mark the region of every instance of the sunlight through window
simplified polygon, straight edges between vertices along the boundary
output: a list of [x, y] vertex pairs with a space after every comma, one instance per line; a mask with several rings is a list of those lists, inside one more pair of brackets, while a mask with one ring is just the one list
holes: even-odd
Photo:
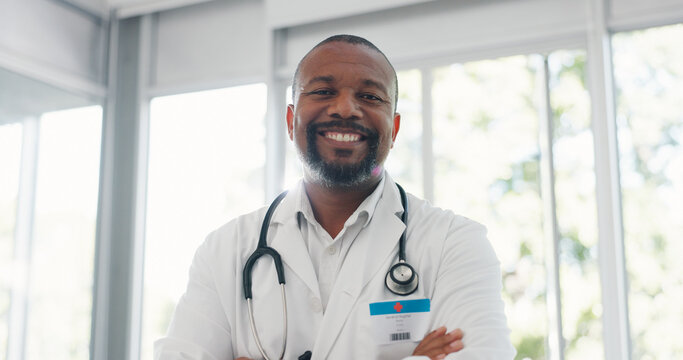
[[142, 352], [142, 359], [152, 359], [152, 343], [166, 333], [176, 303], [187, 286], [188, 272], [194, 252], [209, 232], [241, 214], [264, 205], [265, 128], [266, 88], [262, 83], [224, 89], [162, 97], [153, 99], [151, 105], [145, 253]]
[[683, 263], [679, 260], [683, 251], [683, 222], [680, 217], [683, 212], [683, 123], [683, 48], [680, 41], [683, 37], [683, 24], [672, 26], [618, 34], [613, 37], [615, 82], [618, 90], [617, 117], [623, 209], [624, 239], [627, 272], [629, 279], [629, 310], [634, 359], [683, 359], [683, 343], [674, 335], [683, 332], [683, 308], [680, 303], [683, 298]]

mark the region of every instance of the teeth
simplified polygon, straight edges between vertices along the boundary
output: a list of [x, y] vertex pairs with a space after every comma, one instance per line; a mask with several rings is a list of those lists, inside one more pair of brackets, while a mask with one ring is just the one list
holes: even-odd
[[352, 134], [346, 133], [345, 134], [339, 133], [327, 133], [326, 132], [325, 137], [336, 141], [343, 142], [352, 142], [360, 140], [360, 135], [356, 134]]

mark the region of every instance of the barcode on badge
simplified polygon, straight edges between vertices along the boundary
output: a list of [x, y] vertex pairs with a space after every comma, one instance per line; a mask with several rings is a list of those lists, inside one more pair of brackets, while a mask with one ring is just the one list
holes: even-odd
[[409, 340], [411, 337], [411, 333], [409, 332], [402, 332], [400, 333], [394, 333], [390, 334], [390, 341], [394, 341]]

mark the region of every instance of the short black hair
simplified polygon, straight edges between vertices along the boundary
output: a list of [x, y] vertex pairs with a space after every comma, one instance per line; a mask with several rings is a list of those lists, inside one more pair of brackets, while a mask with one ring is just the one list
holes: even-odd
[[354, 45], [360, 45], [365, 46], [377, 52], [382, 55], [392, 69], [394, 80], [394, 112], [396, 111], [398, 98], [398, 83], [396, 71], [386, 55], [376, 46], [368, 40], [360, 36], [344, 34], [340, 34], [338, 35], [334, 35], [327, 38], [320, 42], [307, 52], [305, 56], [298, 62], [292, 81], [292, 101], [294, 100], [296, 92], [296, 87], [301, 65], [306, 58], [316, 49], [328, 43], [337, 42], [342, 42]]

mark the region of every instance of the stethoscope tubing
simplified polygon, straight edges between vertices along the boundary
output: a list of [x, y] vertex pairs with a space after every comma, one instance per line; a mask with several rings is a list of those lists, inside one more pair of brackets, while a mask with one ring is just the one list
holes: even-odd
[[[280, 283], [281, 291], [281, 295], [283, 307], [283, 343], [281, 353], [277, 360], [283, 360], [286, 349], [287, 341], [287, 328], [288, 322], [287, 315], [288, 311], [287, 310], [286, 295], [284, 283]], [[254, 318], [252, 302], [252, 298], [248, 298], [247, 302], [250, 324], [251, 330], [257, 346], [261, 354], [265, 360], [271, 360], [266, 354], [256, 330], [256, 327]]]
[[395, 184], [399, 190], [401, 201], [404, 211], [402, 212], [401, 219], [404, 225], [406, 223], [406, 229], [402, 233], [399, 242], [399, 250], [398, 254], [399, 262], [405, 262], [406, 257], [405, 252], [405, 246], [407, 230], [408, 211], [407, 206], [407, 196], [403, 188], [397, 183]]
[[247, 301], [250, 324], [251, 330], [259, 351], [265, 360], [270, 360], [263, 347], [257, 332], [254, 318], [252, 300], [252, 273], [253, 267], [259, 258], [264, 255], [268, 255], [273, 259], [278, 279], [281, 289], [281, 293], [283, 308], [283, 343], [281, 352], [278, 358], [280, 360], [284, 358], [287, 342], [287, 310], [284, 271], [280, 254], [274, 249], [267, 246], [267, 234], [272, 216], [277, 206], [284, 198], [288, 191], [285, 191], [276, 198], [268, 209], [262, 225], [257, 249], [252, 254], [248, 259], [245, 264], [243, 272], [243, 285], [245, 297]]

